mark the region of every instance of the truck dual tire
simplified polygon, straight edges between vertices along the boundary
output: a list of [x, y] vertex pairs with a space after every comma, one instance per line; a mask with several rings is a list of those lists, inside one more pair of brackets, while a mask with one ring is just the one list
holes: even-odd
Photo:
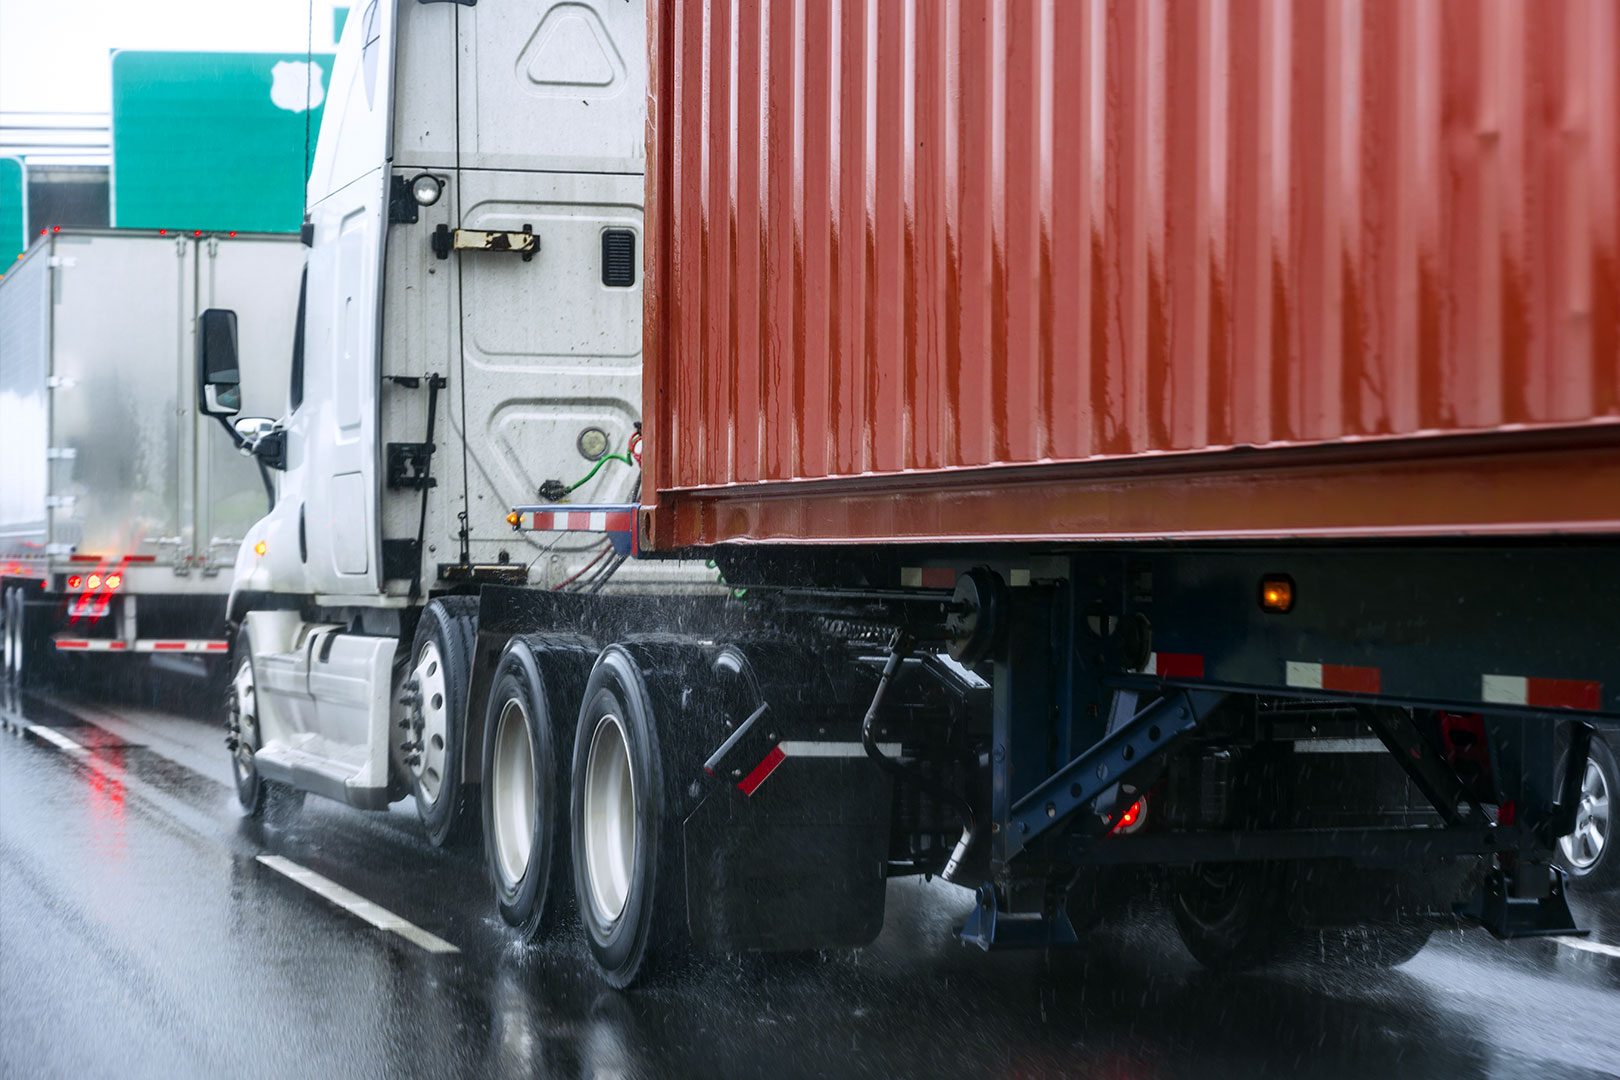
[[436, 847], [454, 846], [468, 841], [476, 834], [479, 814], [475, 788], [463, 779], [468, 690], [476, 641], [478, 601], [472, 597], [455, 596], [436, 598], [426, 605], [418, 621], [410, 655], [410, 679], [414, 681], [416, 698], [410, 715], [416, 719], [412, 731], [417, 758], [409, 770], [420, 819], [429, 840]]
[[606, 981], [620, 989], [676, 964], [687, 951], [679, 814], [673, 812], [658, 728], [656, 701], [633, 654], [616, 644], [601, 652], [590, 674], [576, 728], [571, 773], [570, 827], [573, 877], [580, 917], [589, 947]]
[[510, 640], [496, 669], [485, 716], [481, 794], [485, 855], [499, 913], [524, 941], [534, 941], [550, 931], [574, 903], [571, 874], [570, 836], [566, 825], [574, 716], [593, 653], [583, 644], [529, 635]]

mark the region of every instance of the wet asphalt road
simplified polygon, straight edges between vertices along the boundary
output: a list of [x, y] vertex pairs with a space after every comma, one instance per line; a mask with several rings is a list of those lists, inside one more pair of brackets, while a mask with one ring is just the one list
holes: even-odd
[[[596, 979], [576, 932], [540, 947], [515, 947], [493, 911], [477, 851], [436, 852], [421, 839], [411, 804], [369, 815], [311, 798], [296, 823], [263, 827], [238, 813], [221, 734], [194, 698], [169, 698], [164, 711], [65, 695], [0, 698], [0, 1075], [7, 1077], [341, 1076], [748, 1077], [852, 1076], [1075, 1077], [1580, 1077], [1620, 1075], [1620, 955], [1543, 941], [1500, 945], [1478, 931], [1437, 937], [1415, 960], [1388, 974], [1350, 978], [1296, 970], [1226, 978], [1197, 969], [1158, 913], [1095, 932], [1079, 952], [987, 956], [952, 939], [970, 896], [949, 886], [895, 883], [882, 938], [862, 952], [793, 959], [719, 958], [658, 987], [618, 994]], [[440, 953], [366, 922], [258, 860], [278, 855], [335, 882], [460, 950]], [[1578, 912], [1600, 943], [1620, 944], [1620, 900], [1581, 900]]]

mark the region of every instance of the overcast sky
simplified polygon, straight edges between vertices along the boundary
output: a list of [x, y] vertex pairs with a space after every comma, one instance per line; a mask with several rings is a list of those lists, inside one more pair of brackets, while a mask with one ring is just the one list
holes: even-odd
[[[280, 52], [304, 52], [311, 19], [310, 0], [0, 0], [0, 112], [37, 111], [83, 111], [105, 113], [110, 109], [109, 52], [116, 48]], [[349, 0], [336, 5], [330, 0], [313, 0], [313, 49], [319, 52], [332, 52], [333, 6], [349, 6]]]

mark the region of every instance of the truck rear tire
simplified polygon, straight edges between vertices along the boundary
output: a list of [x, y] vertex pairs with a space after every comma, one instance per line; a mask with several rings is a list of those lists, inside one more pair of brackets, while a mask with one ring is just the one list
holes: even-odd
[[486, 862], [501, 917], [529, 942], [549, 931], [572, 905], [570, 836], [565, 824], [568, 804], [568, 772], [573, 729], [572, 721], [591, 656], [584, 648], [564, 643], [553, 645], [538, 635], [511, 639], [497, 667], [485, 717], [483, 748], [482, 815]]
[[1286, 947], [1292, 929], [1287, 916], [1284, 890], [1288, 869], [1281, 863], [1229, 863], [1225, 864], [1201, 864], [1177, 875], [1172, 884], [1169, 904], [1179, 934], [1193, 956], [1204, 966], [1221, 971], [1236, 972], [1261, 966], [1279, 957]]
[[438, 848], [469, 842], [479, 826], [475, 787], [462, 780], [468, 689], [476, 639], [477, 598], [456, 596], [431, 600], [419, 618], [411, 650], [411, 676], [417, 695], [411, 710], [413, 739], [417, 742], [410, 773], [420, 819], [430, 842]]
[[689, 940], [686, 932], [679, 816], [672, 813], [653, 698], [636, 660], [624, 647], [615, 645], [602, 652], [589, 677], [576, 730], [571, 775], [570, 827], [573, 873], [578, 908], [589, 946], [606, 981], [621, 989], [678, 960]]

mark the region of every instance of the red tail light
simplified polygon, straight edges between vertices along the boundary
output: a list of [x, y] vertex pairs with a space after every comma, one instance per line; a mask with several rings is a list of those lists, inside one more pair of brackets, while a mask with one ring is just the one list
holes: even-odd
[[105, 582], [106, 586], [110, 589], [115, 589], [119, 588], [122, 582], [121, 574], [115, 573], [108, 575]]
[[88, 578], [86, 583], [88, 588], [94, 590], [101, 586], [102, 580], [100, 574], [91, 574]]
[[1137, 831], [1145, 821], [1145, 813], [1144, 800], [1139, 798], [1129, 806], [1115, 823], [1111, 827], [1110, 831], [1123, 834], [1127, 834]]
[[82, 577], [78, 575], [73, 575], [68, 578], [67, 583], [69, 589], [79, 589], [83, 583]]

